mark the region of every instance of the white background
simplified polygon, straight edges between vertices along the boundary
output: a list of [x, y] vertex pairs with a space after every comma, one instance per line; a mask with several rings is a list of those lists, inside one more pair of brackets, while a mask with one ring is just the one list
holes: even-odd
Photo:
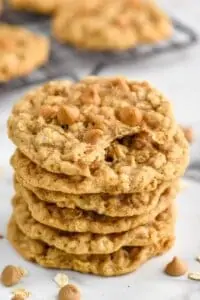
[[[195, 257], [200, 254], [200, 237], [199, 233], [200, 223], [200, 186], [196, 183], [188, 182], [187, 188], [181, 193], [178, 199], [178, 205], [179, 209], [177, 231], [177, 241], [173, 250], [164, 256], [153, 260], [149, 262], [134, 274], [117, 278], [109, 279], [104, 279], [92, 276], [78, 274], [71, 272], [65, 272], [69, 275], [70, 281], [80, 286], [82, 293], [82, 299], [87, 300], [113, 300], [111, 299], [120, 300], [123, 298], [127, 300], [139, 299], [140, 300], [152, 299], [157, 300], [200, 300], [200, 283], [189, 281], [186, 277], [180, 278], [170, 278], [161, 273], [165, 264], [174, 254], [179, 255], [188, 262], [190, 270], [200, 270], [200, 264], [195, 261]], [[165, 93], [174, 104], [175, 112], [179, 122], [187, 124], [194, 124], [197, 131], [200, 123], [200, 115], [199, 111], [200, 105], [200, 43], [194, 47], [177, 53], [165, 55], [142, 62], [136, 64], [132, 63], [112, 66], [104, 70], [103, 75], [125, 75], [129, 77], [149, 80], [156, 86]], [[5, 102], [4, 112], [0, 111], [0, 232], [6, 234], [6, 225], [11, 210], [10, 205], [10, 199], [13, 192], [12, 187], [12, 172], [9, 166], [9, 158], [14, 148], [6, 136], [6, 121], [13, 102], [19, 97], [21, 92], [15, 92], [10, 95], [0, 95], [0, 100]], [[14, 252], [5, 239], [0, 241], [0, 271], [6, 264], [15, 264], [26, 267], [31, 274], [20, 285], [32, 291], [32, 300], [48, 300], [55, 299], [58, 290], [52, 279], [57, 272], [53, 271], [45, 270], [24, 261]], [[166, 9], [170, 13], [194, 28], [198, 32], [200, 32], [200, 5], [199, 0], [176, 0], [170, 1], [166, 0], [162, 0], [161, 3]], [[0, 284], [0, 300], [7, 300], [11, 298], [10, 293], [11, 289], [3, 288]], [[86, 74], [86, 66], [80, 66], [80, 74]]]

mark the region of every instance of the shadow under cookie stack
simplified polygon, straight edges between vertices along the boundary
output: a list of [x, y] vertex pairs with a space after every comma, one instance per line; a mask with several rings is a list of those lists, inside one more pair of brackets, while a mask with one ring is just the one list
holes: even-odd
[[188, 144], [182, 131], [175, 121], [170, 103], [161, 93], [146, 82], [129, 81], [123, 78], [111, 78], [89, 77], [79, 82], [59, 81], [50, 82], [30, 92], [14, 107], [8, 122], [9, 137], [18, 148], [10, 160], [15, 172], [14, 183], [16, 193], [13, 199], [13, 213], [8, 226], [8, 239], [14, 247], [25, 259], [33, 261], [45, 267], [66, 269], [106, 276], [119, 275], [134, 271], [150, 258], [161, 254], [171, 248], [175, 240], [174, 231], [176, 218], [175, 199], [179, 189], [179, 178], [183, 175], [188, 163]]

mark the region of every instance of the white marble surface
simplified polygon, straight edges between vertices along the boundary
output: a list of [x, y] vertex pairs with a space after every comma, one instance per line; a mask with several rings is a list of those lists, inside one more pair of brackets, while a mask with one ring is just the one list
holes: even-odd
[[[200, 184], [188, 180], [187, 187], [178, 197], [178, 208], [177, 241], [175, 247], [167, 254], [149, 262], [134, 274], [118, 278], [106, 279], [69, 272], [70, 281], [76, 283], [82, 289], [82, 300], [90, 300], [94, 299], [99, 300], [120, 300], [123, 298], [127, 300], [137, 299], [144, 300], [150, 299], [159, 300], [200, 300], [200, 283], [188, 280], [185, 276], [181, 278], [171, 278], [164, 275], [162, 271], [164, 266], [173, 255], [178, 255], [187, 261], [191, 271], [200, 271], [200, 264], [195, 261], [195, 257], [200, 254], [200, 237], [199, 233], [200, 223]], [[200, 115], [199, 111], [200, 105], [199, 95], [200, 85], [200, 43], [192, 48], [178, 53], [170, 54], [155, 58], [136, 64], [115, 65], [105, 69], [103, 73], [107, 75], [114, 74], [123, 74], [133, 78], [140, 78], [150, 80], [159, 88], [165, 92], [174, 104], [177, 117], [181, 123], [194, 124], [198, 136], [200, 131]], [[10, 201], [13, 192], [12, 185], [12, 172], [9, 166], [9, 158], [14, 148], [6, 136], [6, 121], [12, 104], [23, 91], [4, 96], [0, 95], [0, 101], [5, 100], [6, 104], [3, 112], [0, 110], [0, 192], [1, 196], [0, 203], [0, 232], [5, 234], [6, 230], [6, 225], [11, 210]], [[56, 271], [45, 270], [24, 261], [14, 252], [5, 239], [0, 241], [0, 270], [7, 264], [14, 264], [25, 266], [30, 272], [29, 277], [20, 285], [30, 290], [33, 294], [31, 299], [36, 300], [50, 300], [56, 299], [57, 288], [52, 279]], [[199, 0], [188, 1], [187, 0], [160, 1], [167, 10], [184, 21], [193, 26], [196, 31], [200, 33], [200, 9]], [[5, 289], [0, 284], [0, 300], [7, 300], [11, 298], [10, 293], [11, 289]], [[81, 74], [85, 74], [86, 70], [84, 66], [80, 66]], [[198, 147], [196, 146], [194, 155], [198, 156]]]

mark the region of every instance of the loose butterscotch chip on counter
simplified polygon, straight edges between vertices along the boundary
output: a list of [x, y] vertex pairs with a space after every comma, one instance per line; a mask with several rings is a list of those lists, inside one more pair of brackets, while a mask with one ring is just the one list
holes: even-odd
[[168, 275], [173, 276], [178, 276], [176, 277], [184, 275], [188, 270], [188, 268], [185, 262], [179, 258], [175, 256], [170, 263], [169, 262], [165, 268], [164, 272]]
[[19, 267], [14, 266], [10, 265], [7, 265], [3, 270], [1, 276], [1, 283], [5, 286], [10, 287], [8, 286], [12, 286], [18, 283], [24, 275], [25, 275], [26, 271]]
[[80, 296], [80, 292], [76, 286], [71, 284], [69, 284], [60, 289], [58, 297], [58, 300], [80, 300], [81, 294]]

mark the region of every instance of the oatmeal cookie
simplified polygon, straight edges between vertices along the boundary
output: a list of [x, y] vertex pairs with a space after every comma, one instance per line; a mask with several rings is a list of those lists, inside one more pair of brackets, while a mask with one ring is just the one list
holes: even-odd
[[[68, 81], [56, 81], [48, 83], [26, 94], [14, 107], [8, 122], [8, 135], [24, 155], [43, 168], [51, 172], [60, 173], [71, 175], [91, 176], [100, 169], [111, 173], [115, 173], [124, 166], [130, 166], [137, 174], [137, 169], [148, 164], [149, 168], [155, 172], [158, 159], [162, 167], [166, 163], [167, 145], [172, 142], [177, 130], [177, 125], [174, 119], [171, 105], [165, 97], [148, 83], [142, 82], [129, 81], [123, 78], [112, 78], [90, 77], [75, 84]], [[177, 147], [183, 148], [186, 143], [181, 135], [183, 142], [179, 145], [174, 141]], [[144, 147], [149, 153], [144, 154]]]
[[58, 8], [64, 1], [62, 0], [8, 0], [9, 4], [13, 9], [18, 10], [23, 10], [29, 12], [33, 12], [42, 14], [47, 15], [54, 13]]
[[28, 30], [21, 27], [12, 25], [4, 24], [0, 24], [0, 82], [5, 82], [18, 77], [22, 76], [27, 75], [40, 66], [44, 64], [48, 60], [49, 54], [49, 43], [47, 38], [43, 36], [34, 33]]
[[64, 208], [70, 208], [72, 209], [79, 208], [83, 210], [97, 212], [95, 213], [115, 217], [122, 217], [138, 215], [149, 212], [158, 204], [161, 195], [168, 194], [168, 189], [174, 189], [174, 193], [178, 193], [179, 189], [179, 182], [164, 182], [159, 185], [156, 190], [154, 190], [148, 193], [144, 192], [140, 193], [112, 195], [108, 194], [85, 194], [79, 195], [71, 194], [67, 194], [60, 192], [56, 192], [35, 187], [29, 184], [22, 179], [19, 175], [15, 174], [15, 180], [23, 186], [34, 193], [39, 200], [47, 202], [56, 204], [57, 207]]
[[38, 199], [33, 193], [22, 187], [17, 187], [16, 185], [17, 192], [23, 199], [28, 205], [28, 207], [34, 219], [43, 224], [52, 227], [65, 231], [74, 232], [88, 232], [100, 234], [107, 234], [111, 233], [124, 232], [136, 227], [150, 222], [154, 220], [156, 216], [169, 207], [177, 194], [173, 195], [174, 191], [173, 190], [169, 190], [167, 195], [162, 195], [156, 208], [151, 211], [147, 213], [144, 213], [138, 216], [128, 217], [111, 217], [97, 214], [93, 212], [87, 212], [80, 209], [59, 208], [54, 204], [46, 203]]
[[[154, 190], [166, 179], [174, 180], [183, 173], [188, 162], [188, 145], [184, 138], [182, 131], [178, 131], [175, 140], [177, 144], [171, 143], [168, 154], [165, 155], [161, 152], [154, 170], [152, 166], [141, 166], [144, 164], [138, 164], [138, 167], [137, 171], [127, 165], [122, 168], [113, 170], [111, 164], [108, 168], [98, 170], [91, 177], [75, 176], [66, 176], [68, 175], [50, 173], [34, 163], [25, 156], [18, 150], [14, 154], [11, 159], [11, 163], [17, 175], [21, 177], [25, 183], [34, 187], [48, 190], [74, 194], [105, 193], [115, 194], [148, 192]], [[148, 154], [148, 150], [145, 147], [143, 154], [149, 155]], [[148, 157], [149, 164], [151, 162], [152, 157]], [[185, 161], [182, 161], [181, 157], [185, 157]], [[183, 148], [178, 147], [182, 143]], [[144, 159], [143, 155], [140, 159]], [[120, 160], [118, 164], [122, 164]], [[163, 171], [165, 173], [159, 173]]]
[[14, 216], [17, 224], [21, 231], [30, 238], [42, 241], [49, 245], [64, 251], [68, 253], [80, 255], [83, 254], [107, 254], [115, 252], [125, 246], [145, 246], [155, 244], [162, 238], [172, 235], [174, 231], [175, 217], [175, 211], [173, 205], [166, 210], [161, 212], [152, 222], [137, 227], [129, 231], [121, 233], [104, 235], [100, 234], [84, 233], [73, 233], [60, 231], [44, 225], [38, 222], [32, 217], [27, 204], [20, 196], [16, 195], [13, 200], [14, 212]]
[[85, 273], [91, 273], [104, 276], [113, 276], [120, 275], [132, 272], [138, 268], [145, 262], [152, 257], [163, 253], [170, 249], [174, 243], [174, 238], [173, 236], [161, 239], [157, 244], [143, 247], [124, 247], [113, 254], [99, 255], [78, 255], [68, 254], [65, 252], [50, 246], [40, 241], [34, 240], [31, 239], [21, 232], [12, 216], [8, 226], [8, 239], [13, 246], [17, 251], [21, 255], [26, 259], [39, 264], [44, 267], [51, 268], [69, 269]]
[[125, 50], [141, 44], [155, 43], [170, 38], [172, 34], [172, 26], [171, 22], [165, 13], [151, 0], [137, 1], [139, 0], [92, 0], [75, 0], [77, 1], [67, 0], [65, 2], [66, 7], [58, 10], [53, 20], [52, 29], [54, 36], [61, 42], [69, 43], [79, 48], [82, 48], [94, 50]]

